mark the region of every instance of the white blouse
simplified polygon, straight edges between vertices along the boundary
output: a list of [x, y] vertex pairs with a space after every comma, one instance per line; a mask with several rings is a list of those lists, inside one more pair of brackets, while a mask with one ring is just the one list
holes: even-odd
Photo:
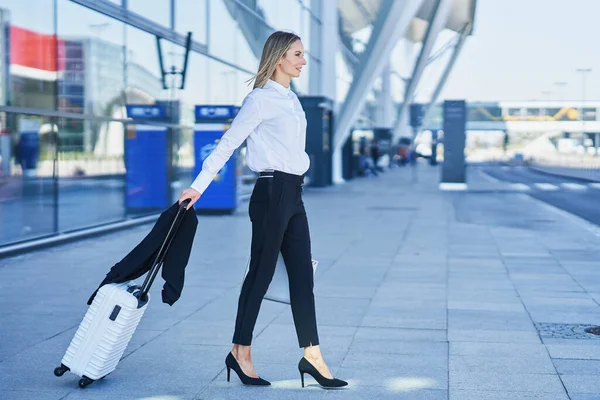
[[238, 113], [231, 125], [211, 154], [203, 161], [202, 170], [190, 186], [199, 192], [203, 193], [237, 148], [247, 139], [246, 161], [250, 169], [256, 172], [268, 170], [276, 170], [297, 175], [302, 175], [308, 170], [310, 163], [308, 155], [305, 151], [306, 139], [306, 120], [304, 112], [295, 92], [270, 79], [263, 88], [256, 88], [246, 96]]

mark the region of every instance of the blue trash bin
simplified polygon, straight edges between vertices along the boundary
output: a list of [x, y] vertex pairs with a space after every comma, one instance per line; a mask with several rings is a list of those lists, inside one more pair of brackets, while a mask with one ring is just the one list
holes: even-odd
[[[215, 148], [229, 127], [240, 107], [230, 105], [196, 105], [195, 111], [194, 149], [195, 155], [194, 177], [200, 173], [204, 161]], [[238, 205], [237, 185], [238, 186], [237, 166], [239, 151], [236, 151], [224, 166], [217, 174], [207, 189], [195, 204], [196, 211], [200, 214], [210, 214], [233, 213]]]

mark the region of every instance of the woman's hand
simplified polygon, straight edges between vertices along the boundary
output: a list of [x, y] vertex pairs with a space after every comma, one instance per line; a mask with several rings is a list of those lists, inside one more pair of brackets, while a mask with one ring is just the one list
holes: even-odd
[[191, 199], [190, 203], [187, 205], [186, 210], [192, 207], [195, 203], [201, 196], [201, 194], [196, 190], [192, 188], [188, 188], [188, 189], [182, 191], [182, 193], [178, 201], [178, 205], [182, 202], [187, 199]]

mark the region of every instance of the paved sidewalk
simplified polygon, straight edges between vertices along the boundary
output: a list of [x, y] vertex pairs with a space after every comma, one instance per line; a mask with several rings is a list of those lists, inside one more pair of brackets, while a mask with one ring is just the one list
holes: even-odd
[[68, 373], [57, 379], [53, 374], [86, 309], [86, 300], [108, 269], [146, 235], [150, 225], [0, 261], [0, 398], [13, 400], [98, 399], [358, 399], [547, 400], [600, 398], [600, 336], [583, 333], [583, 327], [600, 323], [600, 237], [575, 219], [523, 194], [486, 181], [475, 168], [468, 173], [472, 191], [451, 193], [437, 191], [439, 168], [419, 166], [419, 183], [412, 183], [409, 169], [396, 169], [374, 178], [360, 179], [327, 189], [306, 189], [305, 200], [311, 230], [314, 257], [320, 261], [316, 279], [317, 311], [323, 353], [334, 375], [351, 382], [347, 389], [324, 391], [308, 376], [309, 387], [302, 389], [296, 366], [302, 353], [298, 347], [289, 307], [264, 301], [255, 332], [253, 356], [259, 374], [274, 383], [270, 388], [243, 387], [235, 375], [226, 383], [224, 359], [230, 349], [237, 297], [249, 251], [250, 225], [245, 202], [234, 216], [201, 216], [182, 298], [172, 307], [160, 303], [160, 282], [153, 289], [154, 298], [121, 363], [113, 374], [83, 390], [77, 388], [77, 377]]

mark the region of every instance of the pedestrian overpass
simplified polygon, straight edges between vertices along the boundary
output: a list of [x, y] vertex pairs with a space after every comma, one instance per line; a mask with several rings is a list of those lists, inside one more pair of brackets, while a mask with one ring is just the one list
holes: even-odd
[[[467, 131], [504, 131], [512, 134], [553, 133], [566, 133], [579, 135], [584, 132], [592, 136], [600, 132], [600, 119], [599, 114], [600, 102], [573, 102], [532, 101], [528, 102], [471, 102], [467, 104], [467, 114], [468, 118]], [[421, 129], [433, 131], [443, 129], [443, 104], [438, 104], [432, 109], [428, 118], [424, 123]]]

